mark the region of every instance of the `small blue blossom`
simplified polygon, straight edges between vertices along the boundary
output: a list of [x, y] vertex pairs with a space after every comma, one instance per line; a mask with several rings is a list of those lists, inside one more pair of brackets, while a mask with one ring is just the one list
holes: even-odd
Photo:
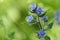
[[33, 16], [27, 16], [27, 20], [25, 21], [29, 22], [33, 21]]
[[43, 16], [41, 19], [45, 22], [49, 21], [48, 20], [48, 17], [47, 16]]
[[54, 16], [55, 19], [57, 20], [59, 16], [59, 14], [57, 13], [55, 13]]
[[60, 23], [60, 9], [58, 10], [54, 13], [54, 19], [55, 19], [57, 24], [59, 25]]
[[38, 34], [40, 37], [45, 37], [46, 33], [44, 30], [40, 30]]
[[30, 4], [30, 11], [33, 12], [34, 12], [34, 11], [37, 7], [37, 5], [36, 4], [32, 4], [31, 6]]
[[60, 9], [58, 10], [54, 13], [54, 17], [55, 19], [59, 19], [60, 17]]
[[37, 14], [42, 14], [44, 11], [45, 10], [41, 8], [37, 8], [36, 11]]

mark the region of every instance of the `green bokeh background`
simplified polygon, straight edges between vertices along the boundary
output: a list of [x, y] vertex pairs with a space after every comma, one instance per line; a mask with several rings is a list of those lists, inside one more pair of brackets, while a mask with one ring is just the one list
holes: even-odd
[[[28, 7], [29, 7], [29, 5], [33, 4], [33, 3], [37, 3], [38, 4], [38, 7], [41, 7], [44, 8], [45, 10], [49, 9], [49, 10], [46, 15], [48, 15], [49, 19], [50, 22], [52, 19], [55, 19], [53, 18], [53, 15], [56, 10], [58, 10], [60, 8], [60, 0], [0, 0], [0, 40], [41, 40], [37, 38], [36, 34], [39, 31], [39, 27], [38, 26], [35, 26], [33, 25], [33, 26], [30, 26], [30, 25], [29, 26], [25, 19], [27, 15], [29, 15], [30, 12], [29, 12], [29, 8]], [[55, 21], [54, 24], [51, 30], [48, 30], [46, 31], [47, 35], [51, 38], [51, 40], [60, 40], [60, 26], [56, 25]], [[14, 33], [12, 34], [12, 33]], [[15, 34], [13, 35], [13, 34]], [[12, 34], [12, 35], [11, 35]], [[9, 35], [10, 35], [10, 36]]]

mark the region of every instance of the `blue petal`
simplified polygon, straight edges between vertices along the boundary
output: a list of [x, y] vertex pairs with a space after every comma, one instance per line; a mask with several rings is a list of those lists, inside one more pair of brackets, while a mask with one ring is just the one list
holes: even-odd
[[36, 11], [37, 14], [40, 14], [45, 11], [41, 8], [37, 8]]
[[39, 35], [41, 37], [45, 37], [46, 33], [44, 30], [40, 30]]
[[37, 7], [36, 4], [32, 4], [31, 6], [30, 4], [30, 11], [34, 11], [36, 8]]
[[33, 20], [33, 16], [28, 16], [27, 18], [27, 22], [31, 22]]

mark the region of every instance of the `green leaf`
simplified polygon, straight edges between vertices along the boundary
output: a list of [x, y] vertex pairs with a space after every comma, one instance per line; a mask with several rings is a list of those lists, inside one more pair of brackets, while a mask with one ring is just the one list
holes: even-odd
[[45, 36], [45, 38], [43, 39], [47, 40], [51, 40], [49, 36]]
[[40, 28], [38, 24], [38, 22], [37, 22], [32, 25], [36, 30], [37, 30], [41, 29]]
[[46, 27], [45, 25], [44, 30], [47, 30], [52, 28], [54, 21], [50, 22]]
[[48, 29], [51, 29], [53, 25], [54, 22], [52, 22], [48, 24]]

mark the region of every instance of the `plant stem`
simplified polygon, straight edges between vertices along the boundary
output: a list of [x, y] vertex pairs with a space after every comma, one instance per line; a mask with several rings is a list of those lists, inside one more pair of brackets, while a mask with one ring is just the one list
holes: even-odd
[[40, 28], [41, 30], [42, 28], [42, 26], [40, 22], [39, 15], [38, 17], [38, 24]]

